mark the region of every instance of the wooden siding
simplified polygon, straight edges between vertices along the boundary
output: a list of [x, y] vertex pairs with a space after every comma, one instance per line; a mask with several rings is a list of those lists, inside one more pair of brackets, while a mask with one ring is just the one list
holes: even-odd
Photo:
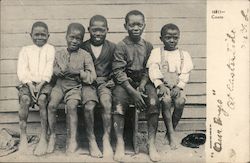
[[[127, 12], [133, 9], [137, 9], [143, 12], [146, 18], [146, 27], [143, 36], [146, 40], [150, 41], [155, 47], [162, 46], [159, 37], [161, 27], [167, 23], [175, 23], [180, 27], [181, 33], [181, 38], [179, 43], [179, 47], [189, 52], [192, 56], [195, 68], [192, 73], [186, 90], [187, 94], [187, 108], [184, 113], [184, 118], [191, 118], [196, 119], [205, 118], [206, 92], [206, 0], [178, 0], [174, 1], [170, 0], [122, 0], [118, 1], [112, 0], [84, 0], [86, 1], [78, 0], [45, 0], [41, 1], [31, 0], [1, 0], [1, 31], [0, 76], [0, 124], [8, 123], [17, 123], [18, 118], [17, 113], [19, 107], [18, 100], [17, 91], [15, 87], [18, 83], [16, 72], [16, 66], [18, 54], [22, 46], [28, 45], [32, 43], [29, 34], [32, 24], [36, 21], [41, 20], [47, 23], [49, 28], [50, 34], [49, 43], [55, 45], [57, 50], [66, 47], [65, 32], [68, 24], [72, 22], [79, 22], [83, 24], [87, 30], [89, 18], [96, 14], [100, 14], [104, 16], [108, 19], [109, 29], [109, 33], [106, 38], [116, 43], [126, 36], [126, 32], [123, 26], [124, 22], [124, 18]], [[33, 112], [30, 116], [29, 121], [36, 124], [39, 120], [37, 112]], [[87, 31], [84, 40], [89, 39], [89, 34]]]

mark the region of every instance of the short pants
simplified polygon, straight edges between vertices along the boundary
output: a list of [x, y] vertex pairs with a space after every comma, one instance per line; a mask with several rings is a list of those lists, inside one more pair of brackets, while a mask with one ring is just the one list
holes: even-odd
[[[55, 85], [52, 90], [51, 94], [51, 98], [63, 99], [63, 100], [66, 104], [68, 100], [76, 100], [81, 101], [81, 91], [82, 85], [79, 83], [75, 81], [64, 80], [62, 79], [58, 79]], [[59, 101], [58, 99], [57, 101]]]
[[[129, 106], [129, 104], [133, 104], [134, 103], [132, 98], [131, 97], [124, 88], [120, 85], [116, 85], [113, 91], [113, 113], [116, 114], [125, 115], [126, 110]], [[145, 87], [145, 94], [149, 97], [145, 98], [144, 99], [144, 100], [147, 106], [146, 111], [147, 114], [159, 114], [159, 100], [157, 95], [156, 90], [154, 86], [150, 81]], [[130, 85], [134, 85], [134, 86], [136, 85], [132, 84]], [[122, 107], [119, 107], [120, 106]]]
[[97, 91], [95, 86], [91, 85], [83, 85], [82, 88], [82, 103], [84, 106], [87, 102], [91, 101], [94, 101], [98, 103]]
[[[19, 99], [19, 103], [20, 101], [22, 97], [23, 96], [25, 95], [31, 98], [29, 99], [33, 99], [32, 98], [32, 96], [30, 92], [29, 88], [27, 84], [23, 84], [18, 86], [17, 87], [18, 91], [19, 91], [18, 95]], [[40, 92], [40, 93], [39, 97], [41, 94], [45, 94], [48, 98], [50, 95], [52, 90], [52, 86], [51, 83], [46, 83], [42, 88]], [[31, 102], [30, 106], [34, 106], [35, 102], [32, 100], [31, 101]], [[35, 86], [38, 83], [34, 83]]]

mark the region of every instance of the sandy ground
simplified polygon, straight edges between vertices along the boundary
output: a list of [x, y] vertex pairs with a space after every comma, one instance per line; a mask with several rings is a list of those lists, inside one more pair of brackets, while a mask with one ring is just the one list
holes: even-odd
[[[18, 151], [7, 156], [0, 157], [0, 162], [58, 162], [116, 162], [111, 159], [97, 158], [93, 158], [89, 156], [87, 143], [86, 142], [86, 137], [85, 140], [80, 140], [80, 147], [78, 151], [74, 154], [68, 155], [65, 154], [65, 135], [58, 135], [57, 140], [56, 151], [52, 154], [50, 154], [38, 157], [33, 155], [33, 151], [36, 144], [34, 142], [29, 144], [29, 153], [26, 155], [19, 155]], [[205, 162], [205, 154], [204, 150], [205, 146], [203, 145], [198, 148], [194, 149], [185, 147], [180, 144], [178, 145], [178, 149], [174, 150], [170, 150], [170, 146], [166, 143], [164, 139], [165, 133], [159, 131], [157, 134], [157, 143], [156, 141], [157, 148], [161, 156], [161, 162]], [[140, 146], [140, 150], [139, 154], [134, 155], [131, 144], [127, 143], [126, 148], [126, 155], [123, 162], [151, 162], [148, 156], [146, 144], [147, 136], [145, 133], [141, 133], [139, 142]], [[195, 132], [190, 131], [186, 132], [177, 132], [177, 138], [178, 142], [181, 142], [182, 138], [189, 134]], [[101, 151], [103, 145], [99, 144]], [[114, 144], [112, 142], [113, 146], [114, 148]], [[125, 139], [127, 142], [129, 141]]]

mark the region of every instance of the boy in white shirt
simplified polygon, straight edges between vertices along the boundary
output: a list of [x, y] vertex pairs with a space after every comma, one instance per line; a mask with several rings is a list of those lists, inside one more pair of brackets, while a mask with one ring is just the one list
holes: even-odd
[[[162, 113], [163, 117], [167, 130], [166, 137], [168, 138], [171, 149], [176, 149], [176, 144], [175, 140], [174, 131], [182, 115], [186, 99], [186, 96], [184, 90], [186, 83], [188, 82], [190, 73], [193, 68], [192, 60], [188, 52], [178, 49], [177, 45], [179, 40], [180, 34], [180, 30], [176, 25], [172, 24], [167, 24], [162, 27], [161, 32], [161, 36], [160, 38], [164, 45], [164, 47], [160, 48], [156, 48], [152, 50], [150, 57], [147, 63], [147, 67], [149, 68], [149, 76], [151, 80], [154, 84], [158, 91], [158, 95], [161, 100], [162, 106]], [[174, 106], [174, 110], [172, 116], [170, 110], [172, 105]]]
[[19, 109], [20, 129], [21, 129], [19, 150], [23, 153], [27, 153], [27, 148], [28, 146], [26, 129], [27, 127], [27, 122], [29, 107], [35, 104], [39, 106], [40, 111], [41, 123], [41, 131], [40, 140], [34, 152], [35, 155], [42, 155], [46, 153], [47, 147], [47, 142], [46, 138], [47, 132], [47, 110], [48, 97], [50, 94], [52, 87], [50, 83], [53, 71], [53, 65], [55, 53], [55, 48], [51, 45], [47, 43], [49, 36], [48, 26], [43, 22], [35, 22], [32, 27], [30, 35], [33, 41], [33, 45], [23, 47], [20, 52], [19, 55], [17, 67], [17, 76], [21, 83], [18, 87], [19, 93], [20, 111]]

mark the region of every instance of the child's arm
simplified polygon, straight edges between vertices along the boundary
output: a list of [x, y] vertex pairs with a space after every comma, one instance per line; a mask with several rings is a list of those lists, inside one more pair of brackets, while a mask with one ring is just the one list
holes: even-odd
[[23, 47], [20, 52], [19, 54], [17, 66], [17, 74], [18, 78], [22, 84], [25, 84], [31, 82], [30, 78], [31, 76], [30, 77], [30, 72], [28, 62], [28, 60], [26, 49], [27, 48]]
[[52, 46], [48, 48], [47, 58], [46, 62], [46, 66], [42, 76], [42, 80], [47, 82], [49, 83], [53, 74], [53, 67], [55, 56], [55, 51], [54, 46], [53, 48]]
[[160, 69], [161, 63], [161, 53], [159, 48], [156, 49], [152, 50], [152, 51], [149, 58], [147, 63], [147, 67], [149, 72], [149, 77], [151, 81], [152, 81], [156, 88], [160, 85], [164, 83], [162, 81], [164, 77], [163, 76]]
[[146, 46], [147, 52], [146, 52], [147, 54], [143, 64], [145, 68], [143, 73], [142, 76], [142, 77], [139, 87], [138, 87], [140, 92], [144, 92], [145, 90], [145, 86], [149, 80], [149, 76], [148, 72], [149, 74], [148, 70], [149, 72], [147, 65], [148, 60], [153, 49], [153, 45], [151, 43], [147, 42], [146, 41]]
[[184, 89], [185, 85], [188, 83], [191, 70], [193, 69], [193, 65], [192, 60], [189, 54], [190, 53], [184, 52], [186, 53], [182, 53], [184, 54], [184, 58], [183, 67], [181, 71], [181, 74], [179, 76], [179, 81], [177, 85], [176, 86], [182, 89]]
[[142, 109], [146, 107], [146, 105], [141, 95], [141, 93], [134, 89], [131, 85], [128, 80], [127, 74], [125, 72], [127, 64], [125, 53], [126, 51], [125, 47], [123, 47], [122, 43], [118, 43], [120, 44], [117, 44], [116, 49], [114, 55], [114, 59], [112, 65], [114, 76], [116, 83], [119, 84], [131, 95], [135, 102], [135, 106], [139, 108], [140, 109]]
[[95, 81], [93, 80], [96, 80], [97, 76], [95, 70], [94, 64], [91, 56], [88, 54], [89, 55], [85, 55], [84, 70], [80, 70], [80, 77], [84, 83], [91, 84]]
[[64, 75], [62, 70], [61, 67], [60, 68], [58, 61], [59, 63], [60, 57], [59, 59], [60, 55], [58, 51], [55, 55], [55, 56], [53, 64], [53, 74], [57, 76], [58, 77], [63, 77]]

